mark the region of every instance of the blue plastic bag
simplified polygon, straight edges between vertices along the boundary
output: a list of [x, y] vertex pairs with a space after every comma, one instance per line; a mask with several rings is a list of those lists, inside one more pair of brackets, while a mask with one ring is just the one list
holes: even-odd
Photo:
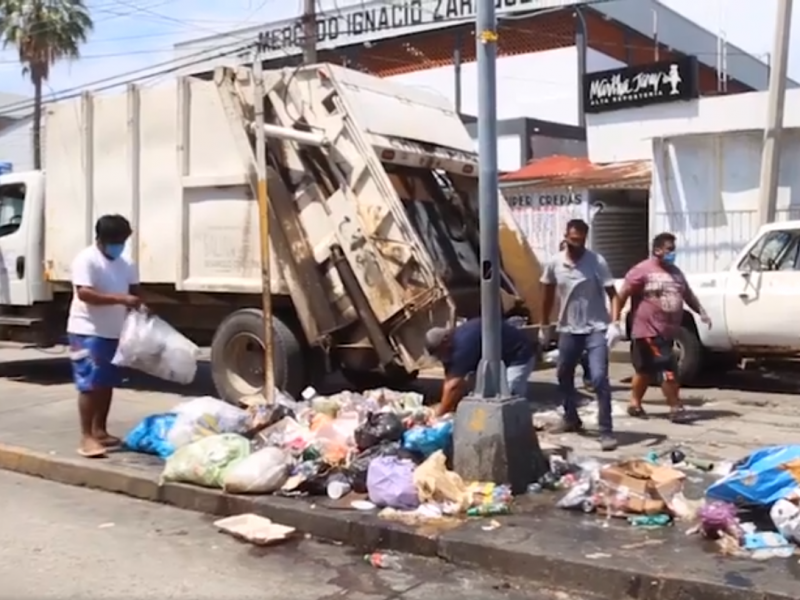
[[708, 498], [727, 502], [740, 506], [770, 506], [790, 493], [800, 487], [800, 445], [770, 447], [758, 450], [739, 463], [730, 474], [709, 487], [706, 492]]
[[454, 424], [453, 420], [445, 420], [429, 427], [421, 426], [414, 427], [406, 431], [403, 436], [402, 447], [409, 451], [421, 454], [426, 458], [435, 452], [441, 450], [446, 453], [452, 442]]
[[170, 413], [151, 415], [145, 418], [126, 435], [124, 442], [124, 447], [131, 451], [155, 455], [165, 460], [174, 453], [175, 448], [168, 440], [168, 435], [175, 422], [177, 415]]

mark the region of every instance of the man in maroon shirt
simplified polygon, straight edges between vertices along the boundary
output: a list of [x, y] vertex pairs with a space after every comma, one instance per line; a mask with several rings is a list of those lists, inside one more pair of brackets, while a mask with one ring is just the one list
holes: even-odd
[[633, 417], [646, 418], [646, 414], [642, 406], [643, 397], [651, 380], [659, 380], [666, 400], [669, 405], [673, 422], [686, 422], [686, 416], [680, 398], [680, 387], [676, 376], [677, 366], [673, 351], [675, 335], [682, 325], [684, 303], [693, 311], [700, 315], [702, 321], [710, 328], [711, 322], [689, 285], [682, 271], [674, 264], [676, 252], [676, 237], [670, 233], [661, 233], [654, 238], [652, 244], [652, 257], [636, 265], [627, 273], [613, 315], [614, 323], [620, 320], [620, 311], [630, 297], [632, 306], [631, 349], [635, 375], [633, 379], [631, 401], [627, 414]]

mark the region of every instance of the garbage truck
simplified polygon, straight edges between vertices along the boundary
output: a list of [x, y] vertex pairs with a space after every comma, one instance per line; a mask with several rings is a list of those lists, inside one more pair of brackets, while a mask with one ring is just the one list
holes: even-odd
[[[144, 303], [197, 344], [211, 347], [211, 373], [220, 398], [235, 404], [262, 392], [264, 376], [264, 325], [257, 189], [255, 103], [263, 102], [266, 137], [273, 372], [277, 386], [293, 394], [331, 371], [340, 370], [353, 382], [411, 380], [425, 363], [424, 334], [429, 327], [447, 325], [479, 313], [481, 268], [478, 243], [477, 157], [473, 142], [450, 103], [436, 94], [331, 64], [262, 71], [246, 67], [219, 67], [211, 77], [182, 77], [154, 86], [131, 85], [123, 92], [105, 95], [88, 93], [49, 106], [44, 119], [44, 171], [0, 174], [0, 340], [48, 346], [62, 342], [71, 293], [70, 264], [75, 255], [94, 240], [94, 222], [102, 214], [119, 213], [130, 219], [134, 232], [126, 251], [138, 266]], [[503, 308], [532, 324], [539, 321], [537, 295], [541, 267], [506, 203], [500, 203]]]

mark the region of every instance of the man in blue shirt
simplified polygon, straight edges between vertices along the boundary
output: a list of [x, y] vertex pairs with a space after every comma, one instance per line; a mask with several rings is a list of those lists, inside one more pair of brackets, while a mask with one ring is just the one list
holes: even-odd
[[[477, 370], [482, 354], [482, 322], [479, 317], [467, 321], [452, 329], [436, 327], [429, 330], [426, 335], [426, 349], [433, 356], [442, 362], [445, 374], [442, 397], [436, 413], [440, 416], [455, 411], [458, 403], [467, 391], [467, 378]], [[501, 358], [506, 368], [506, 377], [510, 393], [515, 396], [526, 397], [528, 380], [534, 366], [534, 346], [522, 330], [503, 320], [501, 327]]]

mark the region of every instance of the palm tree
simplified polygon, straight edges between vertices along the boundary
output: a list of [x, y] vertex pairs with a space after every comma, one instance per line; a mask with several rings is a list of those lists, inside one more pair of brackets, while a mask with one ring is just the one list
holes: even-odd
[[33, 140], [34, 166], [37, 170], [42, 167], [41, 155], [42, 89], [50, 74], [51, 67], [61, 60], [78, 59], [81, 47], [94, 27], [88, 9], [82, 0], [0, 0], [0, 38], [4, 47], [13, 46], [17, 49], [23, 73], [29, 76], [34, 87]]

